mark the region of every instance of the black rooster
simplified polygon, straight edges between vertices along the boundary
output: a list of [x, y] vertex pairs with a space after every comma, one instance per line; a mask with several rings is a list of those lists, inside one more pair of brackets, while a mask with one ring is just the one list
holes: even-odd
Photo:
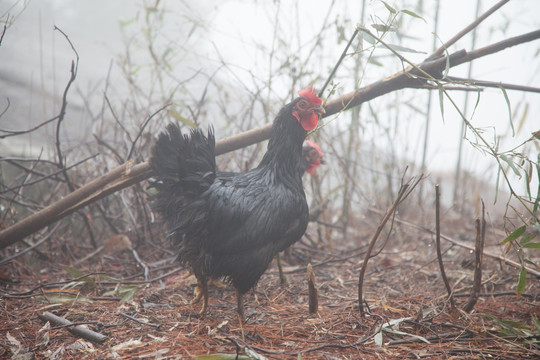
[[[302, 163], [300, 167], [302, 170], [312, 175], [318, 167], [325, 162], [323, 158], [324, 155], [319, 146], [314, 142], [310, 140], [306, 140], [302, 148]], [[279, 252], [276, 256], [278, 266], [280, 282], [286, 283], [286, 279], [281, 264], [280, 255]], [[199, 302], [203, 295], [201, 289], [201, 284], [196, 284], [194, 292], [195, 296], [192, 302], [193, 304]], [[216, 173], [219, 178], [237, 176], [239, 172], [227, 172], [221, 171]], [[223, 287], [223, 284], [217, 279], [211, 277], [209, 282], [219, 287]], [[188, 273], [185, 278], [193, 277], [193, 273]], [[309, 220], [311, 221], [311, 212]]]
[[248, 172], [222, 176], [217, 172], [214, 151], [215, 141], [213, 130], [209, 129], [207, 137], [200, 129], [192, 130], [190, 135], [182, 135], [178, 126], [170, 124], [165, 132], [160, 135], [153, 149], [150, 162], [155, 174], [156, 200], [156, 209], [165, 220], [169, 234], [178, 246], [180, 263], [191, 268], [198, 281], [203, 300], [202, 313], [206, 310], [208, 300], [207, 279], [223, 277], [232, 283], [237, 290], [238, 314], [243, 318], [243, 306], [242, 295], [255, 285], [275, 255], [297, 241], [304, 234], [308, 220], [308, 209], [302, 183], [302, 175], [307, 170], [302, 152], [302, 144], [308, 132], [316, 127], [319, 114], [324, 113], [320, 97], [309, 87], [298, 92], [300, 96], [282, 108], [274, 121], [267, 151], [259, 165]]

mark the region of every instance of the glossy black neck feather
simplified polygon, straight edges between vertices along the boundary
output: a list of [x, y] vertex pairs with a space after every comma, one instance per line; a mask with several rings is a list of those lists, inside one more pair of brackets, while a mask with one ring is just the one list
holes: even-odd
[[301, 185], [301, 178], [304, 171], [302, 155], [302, 146], [307, 133], [302, 127], [299, 122], [292, 114], [292, 112], [296, 104], [301, 98], [297, 98], [292, 102], [283, 107], [274, 121], [272, 128], [272, 133], [268, 145], [267, 151], [258, 167], [259, 168], [266, 168], [271, 171], [278, 178], [289, 178], [294, 177], [295, 181], [299, 179]]

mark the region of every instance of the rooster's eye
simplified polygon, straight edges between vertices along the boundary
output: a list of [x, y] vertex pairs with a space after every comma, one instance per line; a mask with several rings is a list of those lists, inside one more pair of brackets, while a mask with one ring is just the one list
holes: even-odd
[[300, 109], [305, 110], [309, 108], [309, 104], [308, 101], [304, 100], [302, 100], [297, 103], [297, 107]]

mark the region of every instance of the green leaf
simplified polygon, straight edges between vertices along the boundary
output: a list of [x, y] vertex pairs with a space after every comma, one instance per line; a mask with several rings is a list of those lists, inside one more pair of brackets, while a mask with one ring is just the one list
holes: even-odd
[[444, 121], [444, 93], [442, 85], [438, 83], [439, 100], [440, 106], [441, 115], [443, 119], [443, 123]]
[[532, 166], [530, 162], [528, 170], [524, 171], [526, 190], [528, 198], [529, 202], [530, 201], [532, 197], [531, 192], [530, 184], [532, 180], [532, 177], [529, 175], [532, 174]]
[[384, 24], [371, 24], [371, 28], [372, 27], [376, 30], [380, 32], [388, 32], [395, 31], [395, 29], [388, 25]]
[[382, 67], [383, 65], [382, 63], [377, 61], [374, 57], [370, 57], [368, 60], [368, 63], [376, 66]]
[[126, 302], [132, 298], [135, 294], [138, 289], [138, 285], [129, 285], [122, 287], [118, 288], [118, 292], [121, 297], [120, 302], [122, 303]]
[[404, 9], [399, 11], [408, 15], [422, 20], [426, 23], [428, 22], [421, 16], [412, 11]]
[[172, 109], [171, 108], [168, 112], [170, 116], [179, 121], [183, 124], [189, 127], [195, 128], [197, 127], [195, 123], [179, 114], [179, 113]]
[[522, 246], [525, 248], [536, 249], [540, 249], [540, 243], [526, 243], [526, 244]]
[[89, 299], [83, 296], [79, 292], [63, 290], [54, 291], [56, 290], [51, 290], [43, 293], [43, 297], [48, 303], [59, 304], [72, 304], [75, 302], [91, 302]]
[[367, 42], [372, 45], [374, 45], [378, 42], [377, 41], [374, 37], [367, 33], [364, 33], [363, 37], [361, 38]]
[[514, 125], [513, 124], [511, 110], [511, 106], [510, 101], [507, 94], [506, 90], [501, 86], [500, 88], [503, 93], [505, 100], [507, 104], [508, 112], [509, 116], [509, 120], [512, 131], [512, 137], [516, 136], [515, 135]]
[[446, 60], [445, 69], [443, 73], [443, 78], [444, 80], [447, 76], [449, 72], [450, 68], [450, 55], [445, 47]]
[[519, 171], [516, 167], [513, 161], [510, 159], [505, 155], [500, 155], [500, 158], [508, 164], [509, 166], [518, 177], [521, 178], [521, 175]]
[[391, 44], [386, 44], [390, 47], [397, 52], [404, 52], [413, 53], [426, 54], [426, 52], [414, 50], [414, 49], [407, 48], [399, 45]]
[[65, 270], [68, 274], [74, 278], [78, 278], [85, 275], [85, 273], [81, 272], [82, 271], [76, 269], [72, 267], [66, 267]]
[[500, 175], [502, 170], [500, 169], [503, 167], [499, 166], [497, 168], [497, 172], [495, 186], [495, 194], [494, 203], [496, 203], [498, 199], [499, 190], [500, 180]]
[[394, 14], [398, 12], [394, 9], [394, 8], [384, 1], [381, 0], [381, 1], [387, 9], [389, 11]]
[[526, 225], [523, 225], [515, 230], [506, 237], [500, 244], [501, 245], [515, 240], [520, 237], [524, 233], [526, 229]]
[[539, 335], [540, 333], [540, 322], [537, 317], [533, 314], [532, 317], [533, 322], [536, 328], [536, 331]]
[[[87, 284], [87, 285], [94, 286], [97, 284], [95, 282], [90, 276], [85, 276], [85, 274], [85, 273], [71, 267], [66, 267], [65, 270], [68, 274], [74, 278], [80, 278], [78, 281], [81, 281]], [[82, 276], [86, 277], [81, 278]]]
[[520, 270], [518, 277], [518, 281], [516, 289], [518, 295], [521, 295], [525, 289], [526, 285], [526, 279], [527, 271], [525, 267], [522, 267]]
[[535, 238], [536, 234], [532, 233], [527, 233], [529, 234], [524, 235], [520, 241], [520, 244], [524, 245], [526, 244], [534, 238]]

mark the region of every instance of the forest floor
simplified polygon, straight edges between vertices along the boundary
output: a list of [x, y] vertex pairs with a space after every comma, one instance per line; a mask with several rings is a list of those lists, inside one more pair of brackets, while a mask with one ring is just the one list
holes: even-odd
[[[366, 307], [362, 316], [358, 304], [358, 278], [369, 240], [376, 228], [380, 214], [371, 213], [352, 227], [356, 232], [343, 236], [334, 231], [334, 243], [331, 249], [326, 241], [319, 245], [306, 238], [294, 245], [290, 254], [282, 256], [288, 284], [280, 284], [277, 268], [274, 261], [255, 288], [244, 296], [246, 319], [241, 324], [236, 314], [236, 294], [231, 286], [210, 286], [207, 314], [199, 315], [200, 304], [191, 304], [195, 283], [186, 270], [178, 267], [171, 252], [146, 244], [136, 247], [141, 262], [149, 266], [148, 282], [144, 280], [142, 268], [129, 249], [109, 243], [107, 249], [76, 265], [74, 261], [92, 252], [90, 248], [60, 245], [41, 250], [42, 259], [35, 253], [0, 268], [5, 278], [0, 293], [0, 358], [25, 359], [178, 359], [182, 358], [221, 359], [240, 359], [391, 359], [400, 358], [423, 359], [540, 359], [540, 286], [538, 277], [528, 275], [526, 288], [521, 297], [516, 295], [517, 269], [494, 257], [484, 256], [481, 293], [471, 313], [462, 310], [470, 295], [474, 269], [474, 254], [468, 249], [443, 241], [444, 262], [449, 282], [453, 286], [455, 307], [450, 305], [437, 260], [434, 236], [427, 231], [397, 222], [383, 250], [369, 260], [363, 288]], [[69, 332], [69, 328], [46, 324], [37, 316], [49, 312], [106, 336], [104, 343], [91, 342]], [[473, 247], [475, 237], [474, 220], [447, 219], [442, 233]], [[312, 263], [318, 288], [318, 313], [308, 313], [308, 291], [306, 269], [308, 263]], [[500, 241], [506, 236], [503, 232], [488, 226], [485, 252], [501, 256]], [[317, 228], [312, 223], [307, 233], [316, 239]]]

